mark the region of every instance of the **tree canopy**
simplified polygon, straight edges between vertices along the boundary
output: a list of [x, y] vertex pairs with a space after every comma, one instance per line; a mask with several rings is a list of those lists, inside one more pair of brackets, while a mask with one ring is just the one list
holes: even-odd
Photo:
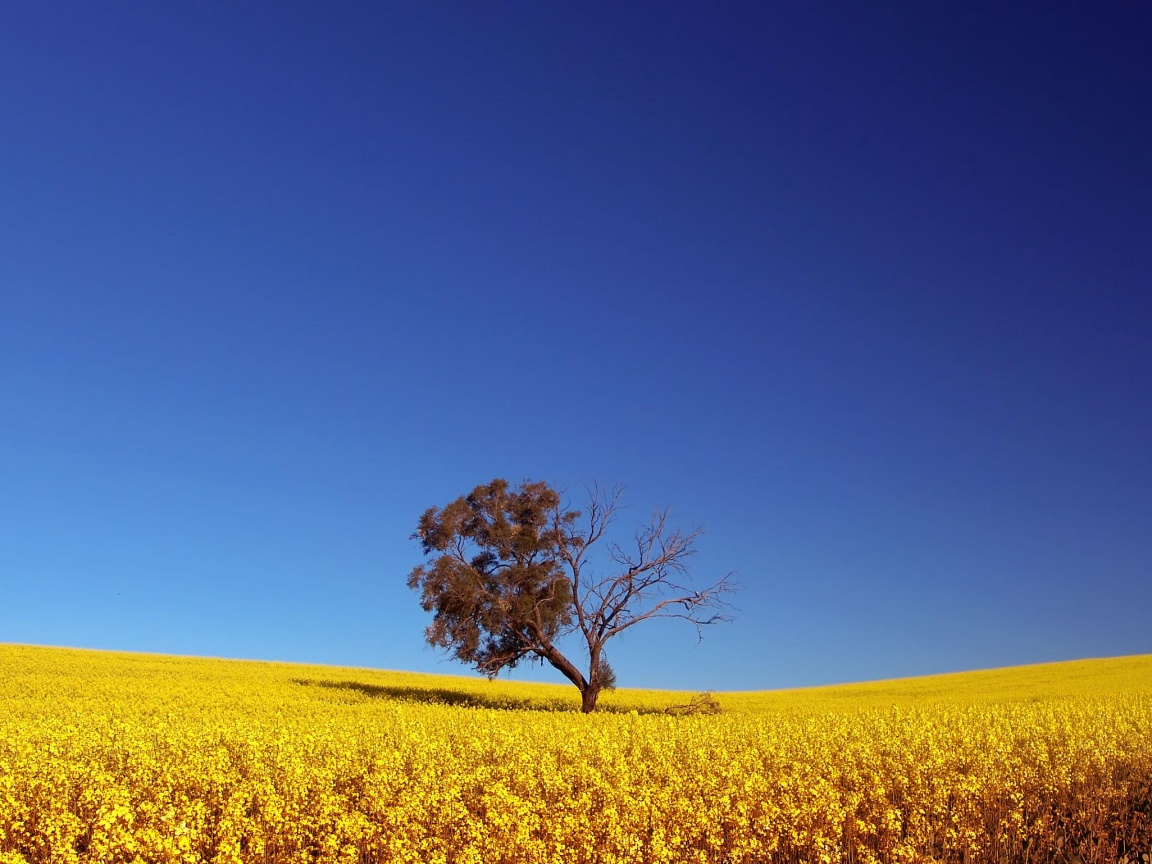
[[[657, 618], [681, 619], [695, 626], [699, 635], [703, 626], [729, 620], [727, 597], [734, 589], [730, 574], [701, 588], [694, 587], [687, 566], [701, 530], [683, 531], [669, 525], [667, 510], [659, 510], [623, 545], [605, 537], [620, 511], [621, 486], [608, 490], [592, 487], [584, 511], [567, 509], [560, 493], [543, 481], [525, 481], [514, 487], [505, 479], [495, 479], [440, 508], [431, 507], [421, 516], [415, 534], [428, 561], [412, 569], [407, 585], [420, 592], [422, 608], [434, 616], [426, 632], [427, 641], [492, 677], [526, 659], [549, 663], [579, 689], [584, 712], [594, 711], [601, 691], [615, 686], [615, 674], [605, 656], [605, 642], [640, 622]], [[559, 648], [560, 639], [575, 632], [581, 635], [586, 661], [578, 667]], [[598, 543], [605, 550], [607, 574], [597, 573], [589, 563], [590, 552]]]

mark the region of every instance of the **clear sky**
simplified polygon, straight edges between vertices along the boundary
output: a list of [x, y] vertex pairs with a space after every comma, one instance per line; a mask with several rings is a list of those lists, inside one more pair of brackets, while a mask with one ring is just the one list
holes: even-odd
[[[422, 558], [410, 537], [420, 513], [495, 477], [544, 479], [578, 493], [585, 482], [626, 483], [634, 520], [665, 504], [681, 525], [705, 527], [694, 569], [702, 580], [737, 571], [736, 621], [697, 640], [690, 628], [656, 625], [609, 646], [622, 685], [700, 689], [776, 688], [1152, 651], [1152, 6], [1147, 3], [544, 3], [18, 2], [0, 13], [0, 641], [466, 673], [422, 642], [426, 618], [404, 578]], [[550, 669], [527, 669], [519, 679], [560, 680]]]

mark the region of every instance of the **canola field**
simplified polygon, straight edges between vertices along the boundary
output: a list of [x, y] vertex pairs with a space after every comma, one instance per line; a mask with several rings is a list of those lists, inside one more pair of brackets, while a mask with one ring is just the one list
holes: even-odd
[[1148, 862], [1152, 859], [1152, 657], [1117, 658], [799, 691], [717, 694], [723, 714], [671, 717], [662, 709], [688, 700], [691, 694], [622, 690], [604, 695], [601, 714], [581, 715], [575, 688], [365, 670], [0, 645], [0, 864], [23, 862], [349, 862], [439, 862], [443, 864], [631, 862]]

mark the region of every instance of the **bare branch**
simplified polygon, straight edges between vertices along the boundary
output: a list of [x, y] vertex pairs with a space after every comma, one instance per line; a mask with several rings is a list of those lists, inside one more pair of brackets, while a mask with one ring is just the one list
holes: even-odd
[[[659, 618], [684, 620], [696, 626], [698, 639], [702, 638], [702, 628], [711, 624], [729, 622], [733, 618], [719, 610], [733, 608], [722, 596], [735, 590], [729, 574], [704, 590], [664, 597], [642, 610], [630, 608], [622, 609], [610, 626], [604, 632], [603, 641], [643, 621]], [[683, 607], [683, 611], [677, 611], [678, 606]]]

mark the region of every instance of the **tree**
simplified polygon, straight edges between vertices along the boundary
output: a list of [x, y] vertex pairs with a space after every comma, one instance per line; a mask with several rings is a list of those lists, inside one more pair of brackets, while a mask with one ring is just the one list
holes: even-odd
[[[558, 492], [542, 481], [526, 481], [513, 488], [505, 479], [495, 479], [443, 507], [425, 510], [413, 535], [430, 561], [411, 570], [407, 585], [421, 593], [421, 607], [434, 615], [426, 634], [427, 641], [492, 677], [526, 659], [548, 663], [579, 689], [584, 713], [595, 711], [600, 692], [615, 686], [615, 675], [606, 658], [605, 645], [612, 638], [642, 622], [660, 618], [681, 619], [695, 626], [700, 639], [704, 626], [728, 620], [726, 596], [734, 590], [730, 574], [701, 589], [692, 588], [687, 566], [701, 530], [682, 531], [669, 525], [667, 510], [657, 510], [624, 546], [604, 536], [619, 514], [622, 488], [590, 488], [585, 512], [567, 509]], [[586, 654], [584, 672], [557, 645], [568, 634], [580, 634]], [[603, 541], [608, 573], [599, 575], [589, 563], [590, 551]]]

